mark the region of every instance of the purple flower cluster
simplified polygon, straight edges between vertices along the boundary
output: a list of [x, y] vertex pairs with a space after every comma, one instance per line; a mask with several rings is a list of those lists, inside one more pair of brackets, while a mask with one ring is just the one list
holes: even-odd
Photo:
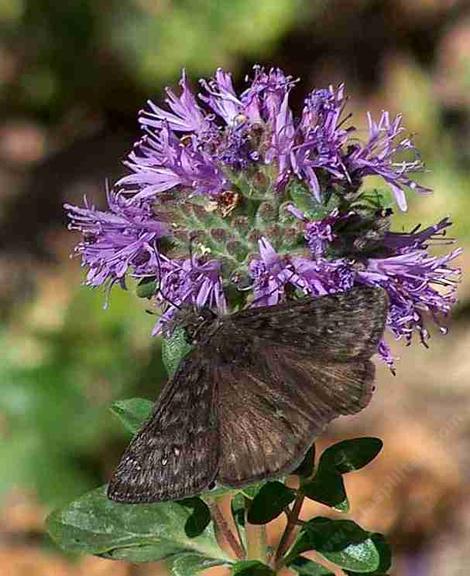
[[[226, 174], [229, 168], [247, 168], [251, 164], [274, 164], [277, 170], [276, 187], [283, 190], [293, 178], [305, 181], [318, 201], [323, 196], [319, 179], [323, 173], [338, 183], [357, 183], [368, 175], [382, 176], [391, 189], [401, 209], [406, 210], [405, 190], [410, 189], [424, 193], [430, 191], [412, 180], [409, 175], [423, 169], [410, 138], [402, 138], [401, 115], [392, 120], [386, 111], [376, 123], [369, 114], [369, 139], [361, 144], [354, 137], [354, 127], [344, 128], [342, 114], [345, 104], [344, 87], [315, 90], [307, 96], [300, 119], [295, 121], [288, 99], [295, 82], [278, 69], [268, 71], [255, 66], [254, 78], [241, 95], [236, 95], [230, 74], [218, 69], [214, 80], [201, 82], [203, 90], [198, 99], [191, 93], [185, 73], [180, 82], [182, 91], [179, 97], [168, 89], [166, 102], [170, 110], [162, 109], [149, 101], [147, 110], [141, 113], [140, 122], [145, 133], [126, 163], [134, 173], [117, 183], [137, 200], [149, 197], [181, 185], [199, 194], [219, 195], [229, 184]], [[411, 153], [411, 159], [404, 161], [394, 160], [403, 150]], [[256, 141], [261, 132], [262, 143]]]
[[168, 228], [164, 223], [155, 219], [150, 206], [141, 206], [129, 204], [122, 196], [115, 192], [108, 190], [107, 197], [109, 211], [102, 211], [89, 204], [85, 198], [85, 207], [78, 207], [67, 204], [65, 206], [70, 220], [69, 229], [80, 231], [84, 237], [74, 250], [82, 256], [82, 262], [88, 269], [87, 284], [94, 287], [107, 283], [111, 285], [117, 282], [123, 283], [128, 270], [132, 268], [137, 276], [145, 276], [149, 270], [156, 268], [156, 255], [155, 248], [157, 240], [167, 234]]
[[[163, 310], [155, 331], [162, 330], [179, 305], [207, 306], [223, 314], [233, 308], [232, 293], [238, 293], [237, 306], [271, 305], [302, 293], [314, 296], [345, 290], [358, 283], [382, 285], [388, 292], [391, 304], [388, 326], [393, 335], [409, 342], [416, 331], [424, 342], [428, 337], [425, 320], [447, 314], [455, 300], [455, 286], [459, 271], [451, 266], [459, 250], [440, 257], [429, 255], [428, 246], [436, 243], [450, 225], [448, 218], [429, 228], [408, 233], [392, 233], [389, 226], [377, 227], [381, 207], [365, 203], [364, 181], [369, 176], [381, 176], [401, 210], [407, 209], [406, 192], [430, 192], [411, 178], [424, 168], [410, 138], [405, 136], [401, 116], [392, 117], [385, 111], [377, 122], [368, 115], [369, 135], [361, 142], [344, 113], [346, 99], [343, 86], [312, 91], [305, 100], [300, 116], [295, 117], [288, 100], [296, 82], [278, 69], [266, 70], [257, 66], [242, 93], [236, 92], [230, 74], [220, 69], [212, 80], [202, 80], [199, 95], [192, 92], [185, 74], [181, 77], [179, 95], [168, 89], [165, 108], [150, 102], [139, 118], [143, 134], [126, 161], [131, 173], [117, 182], [108, 196], [108, 210], [102, 211], [86, 203], [84, 207], [67, 206], [72, 229], [82, 231], [83, 239], [76, 248], [88, 270], [87, 283], [92, 286], [123, 284], [127, 275], [140, 281], [155, 280], [154, 298]], [[392, 358], [384, 342], [379, 351], [389, 363]], [[352, 238], [353, 251], [344, 249], [344, 238]]]

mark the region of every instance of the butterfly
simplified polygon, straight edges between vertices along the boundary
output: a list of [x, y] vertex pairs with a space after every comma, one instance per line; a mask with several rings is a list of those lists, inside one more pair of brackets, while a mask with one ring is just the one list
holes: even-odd
[[193, 346], [161, 393], [149, 418], [128, 446], [108, 486], [108, 497], [116, 502], [139, 503], [184, 499], [210, 489], [215, 483], [231, 487], [239, 487], [289, 473], [298, 466], [315, 439], [330, 421], [339, 416], [357, 413], [368, 404], [372, 395], [375, 368], [370, 358], [376, 351], [384, 330], [388, 308], [388, 300], [385, 290], [376, 287], [358, 286], [346, 292], [252, 308], [221, 316], [207, 309], [189, 312], [183, 323], [189, 340]]

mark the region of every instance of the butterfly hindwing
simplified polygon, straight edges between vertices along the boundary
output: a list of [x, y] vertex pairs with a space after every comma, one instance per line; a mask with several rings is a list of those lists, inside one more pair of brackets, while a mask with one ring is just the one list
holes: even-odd
[[211, 374], [211, 370], [203, 351], [194, 350], [182, 362], [174, 377], [167, 384], [158, 400], [151, 416], [129, 444], [109, 485], [108, 494], [113, 501], [136, 503], [175, 500], [195, 495], [206, 489], [215, 477], [219, 458], [219, 443], [217, 415], [215, 408], [216, 390]]
[[298, 465], [313, 442], [331, 420], [343, 414], [352, 414], [365, 407], [371, 398], [374, 366], [368, 359], [348, 363], [327, 361], [322, 362], [283, 346], [255, 346], [252, 351], [252, 362], [248, 364], [246, 354], [243, 366], [238, 366], [236, 362], [222, 367], [219, 372], [219, 407], [221, 450], [221, 458], [218, 479], [223, 485], [240, 486], [292, 471]]

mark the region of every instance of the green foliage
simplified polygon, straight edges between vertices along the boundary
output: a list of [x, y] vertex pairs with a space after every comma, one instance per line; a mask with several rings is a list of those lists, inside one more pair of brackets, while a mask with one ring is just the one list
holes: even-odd
[[182, 359], [188, 354], [191, 349], [191, 346], [186, 339], [184, 330], [180, 328], [174, 331], [170, 338], [163, 339], [162, 352], [162, 357], [165, 368], [169, 377], [172, 377], [176, 371]]
[[254, 498], [248, 510], [248, 521], [252, 524], [266, 524], [281, 514], [296, 497], [295, 491], [285, 486], [282, 482], [276, 481], [272, 481], [264, 484]]
[[342, 475], [362, 468], [372, 461], [378, 454], [382, 448], [382, 440], [375, 438], [364, 437], [351, 439], [340, 442], [326, 449], [321, 456], [316, 473], [312, 479], [302, 481], [302, 492], [309, 498], [343, 512], [349, 512], [349, 504]]
[[13, 485], [35, 492], [41, 501], [53, 506], [60, 505], [101, 483], [115, 456], [112, 451], [103, 447], [115, 446], [117, 451], [126, 438], [116, 420], [108, 416], [109, 405], [113, 398], [133, 395], [146, 389], [151, 397], [157, 396], [160, 383], [164, 376], [160, 357], [160, 341], [148, 337], [155, 319], [142, 314], [132, 294], [117, 290], [107, 311], [103, 313], [104, 294], [100, 292], [78, 288], [62, 311], [59, 322], [44, 326], [31, 320], [31, 310], [15, 317], [14, 330], [0, 332], [0, 344], [2, 348], [0, 411], [8, 433], [8, 442], [0, 443], [0, 499]]
[[330, 469], [322, 467], [318, 471], [312, 480], [303, 484], [302, 489], [306, 497], [336, 509], [342, 512], [349, 512], [349, 503], [347, 497], [343, 479], [341, 475]]
[[132, 399], [117, 401], [113, 403], [110, 409], [120, 420], [126, 429], [133, 434], [137, 432], [143, 423], [150, 415], [153, 405], [152, 401], [140, 398], [134, 398]]
[[113, 559], [125, 559], [132, 562], [155, 561], [182, 553], [195, 552], [206, 558], [223, 561], [227, 560], [222, 550], [218, 547], [212, 527], [208, 527], [196, 537], [188, 537], [184, 528], [192, 512], [185, 506], [174, 502], [143, 505], [119, 504], [107, 499], [105, 488], [102, 487], [85, 495], [61, 510], [52, 513], [47, 520], [47, 526], [49, 533], [59, 546], [70, 551], [85, 552]]
[[272, 576], [275, 574], [272, 569], [268, 566], [259, 561], [255, 560], [251, 560], [247, 561], [241, 561], [234, 564], [232, 568], [232, 576]]
[[[350, 574], [370, 574], [380, 576], [390, 568], [390, 551], [382, 535], [368, 532], [350, 520], [335, 520], [319, 517], [303, 523], [293, 546], [281, 556], [275, 567], [250, 558], [234, 562], [219, 548], [215, 535], [215, 525], [211, 516], [211, 507], [220, 495], [231, 495], [231, 510], [238, 531], [232, 536], [239, 539], [240, 549], [246, 544], [245, 519], [251, 524], [264, 525], [286, 510], [292, 516], [292, 501], [304, 495], [344, 511], [347, 499], [341, 474], [361, 468], [373, 459], [381, 449], [381, 442], [373, 438], [359, 438], [338, 443], [325, 451], [320, 458], [318, 469], [313, 477], [314, 447], [309, 451], [301, 466], [297, 469], [301, 482], [298, 490], [290, 488], [279, 480], [258, 483], [238, 490], [221, 488], [207, 492], [200, 497], [195, 497], [176, 502], [132, 505], [115, 503], [108, 499], [104, 487], [95, 490], [50, 515], [47, 521], [48, 531], [57, 544], [66, 550], [95, 554], [106, 558], [142, 562], [167, 559], [170, 572], [174, 576], [196, 574], [210, 567], [225, 564], [230, 565], [233, 576], [273, 576], [278, 568], [287, 565], [300, 576], [331, 576], [331, 572], [323, 566], [302, 556], [307, 551], [314, 550]], [[112, 410], [130, 432], [136, 432], [151, 409], [151, 402], [141, 399], [132, 399], [113, 404]], [[341, 479], [340, 490], [334, 483]]]
[[43, 0], [28, 2], [11, 0], [2, 3], [10, 9], [2, 10], [0, 2], [0, 21], [3, 40], [13, 47], [23, 44], [28, 38], [27, 63], [25, 70], [12, 87], [0, 85], [0, 98], [11, 99], [9, 88], [16, 95], [16, 106], [48, 114], [56, 118], [80, 101], [87, 108], [99, 105], [113, 109], [136, 105], [150, 91], [156, 91], [164, 83], [173, 81], [183, 66], [197, 74], [212, 73], [217, 66], [232, 63], [235, 56], [243, 58], [268, 51], [284, 32], [292, 27], [295, 22], [299, 0], [261, 0], [254, 4], [248, 0], [235, 0], [229, 3], [215, 3], [210, 0], [183, 1], [175, 5], [137, 2], [133, 0], [70, 0], [66, 3]]
[[200, 498], [195, 497], [186, 499], [180, 501], [180, 504], [191, 510], [191, 514], [186, 521], [184, 529], [186, 534], [189, 538], [193, 538], [203, 533], [211, 521], [211, 516], [210, 511], [206, 503]]
[[234, 0], [229, 3], [215, 3], [210, 0], [197, 0], [193, 2], [182, 2], [172, 9], [159, 8], [157, 15], [153, 10], [140, 9], [127, 1], [127, 10], [114, 10], [108, 22], [112, 45], [140, 81], [152, 89], [162, 81], [172, 77], [175, 70], [185, 67], [199, 73], [211, 70], [233, 59], [233, 55], [246, 55], [265, 50], [294, 22], [298, 0], [261, 0], [255, 3], [244, 0]]
[[335, 576], [332, 572], [324, 566], [302, 556], [298, 556], [294, 561], [289, 564], [289, 568], [301, 576]]
[[342, 474], [361, 469], [372, 461], [380, 452], [383, 446], [382, 442], [379, 438], [364, 437], [342, 441], [325, 450], [320, 460], [320, 467], [324, 466], [333, 469]]
[[[390, 548], [383, 535], [378, 533], [373, 533], [371, 538], [375, 546], [379, 553], [380, 559], [379, 565], [374, 572], [362, 572], [358, 574], [372, 574], [372, 576], [387, 576], [386, 573], [391, 566], [392, 561], [391, 552]], [[359, 573], [346, 570], [346, 573], [353, 576]]]
[[332, 520], [328, 518], [317, 517], [303, 525], [297, 541], [289, 555], [295, 558], [298, 554], [310, 550], [315, 550], [328, 560], [345, 569], [355, 572], [363, 572], [368, 573], [376, 571], [380, 565], [381, 559], [379, 547], [375, 543], [371, 533], [364, 530], [351, 520]]
[[202, 571], [212, 567], [225, 564], [226, 562], [222, 560], [209, 558], [200, 554], [190, 552], [186, 553], [182, 553], [169, 558], [167, 563], [171, 576], [192, 576], [198, 574]]

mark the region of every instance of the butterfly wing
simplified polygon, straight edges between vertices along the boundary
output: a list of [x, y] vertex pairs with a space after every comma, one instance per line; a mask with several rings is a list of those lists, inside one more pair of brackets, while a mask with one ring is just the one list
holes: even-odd
[[239, 486], [292, 470], [301, 460], [315, 438], [329, 421], [341, 414], [353, 413], [364, 407], [370, 399], [374, 368], [368, 359], [375, 351], [383, 330], [388, 300], [381, 289], [359, 288], [343, 294], [239, 312], [221, 321], [219, 328], [202, 338], [197, 348], [184, 359], [172, 380], [167, 384], [150, 418], [129, 445], [109, 485], [108, 494], [112, 500], [132, 503], [174, 500], [192, 496], [206, 489], [215, 478], [228, 485]]
[[358, 286], [346, 292], [283, 303], [278, 305], [246, 309], [230, 316], [239, 331], [279, 344], [294, 346], [297, 350], [320, 357], [326, 357], [339, 361], [345, 361], [358, 357], [368, 358], [377, 351], [378, 340], [382, 337], [388, 309], [388, 298], [384, 289], [368, 286]]
[[290, 347], [271, 345], [252, 348], [253, 361], [248, 364], [245, 353], [243, 365], [225, 364], [220, 367], [217, 379], [219, 383], [219, 406], [221, 457], [217, 479], [223, 484], [236, 487], [292, 471], [298, 465], [313, 442], [331, 420], [343, 414], [353, 414], [366, 406], [371, 398], [375, 366], [368, 360], [349, 362], [320, 361], [304, 354], [299, 354]]
[[185, 358], [172, 379], [168, 382], [157, 401], [152, 415], [133, 439], [125, 451], [108, 488], [108, 497], [117, 502], [138, 503], [181, 499], [199, 493], [208, 487], [216, 475], [219, 458], [219, 439], [217, 417], [215, 408], [216, 390], [212, 376], [208, 358], [204, 354], [204, 350], [195, 349]]
[[222, 329], [226, 331], [227, 351], [221, 350], [221, 354], [227, 358], [236, 350], [244, 350], [218, 368], [219, 395], [218, 408], [220, 423], [221, 451], [218, 480], [230, 486], [239, 486], [291, 471], [298, 465], [314, 440], [331, 420], [343, 414], [353, 414], [366, 406], [371, 398], [375, 369], [369, 358], [376, 350], [384, 328], [387, 311], [387, 297], [381, 289], [359, 288], [343, 294], [245, 311], [232, 315], [232, 325]]

